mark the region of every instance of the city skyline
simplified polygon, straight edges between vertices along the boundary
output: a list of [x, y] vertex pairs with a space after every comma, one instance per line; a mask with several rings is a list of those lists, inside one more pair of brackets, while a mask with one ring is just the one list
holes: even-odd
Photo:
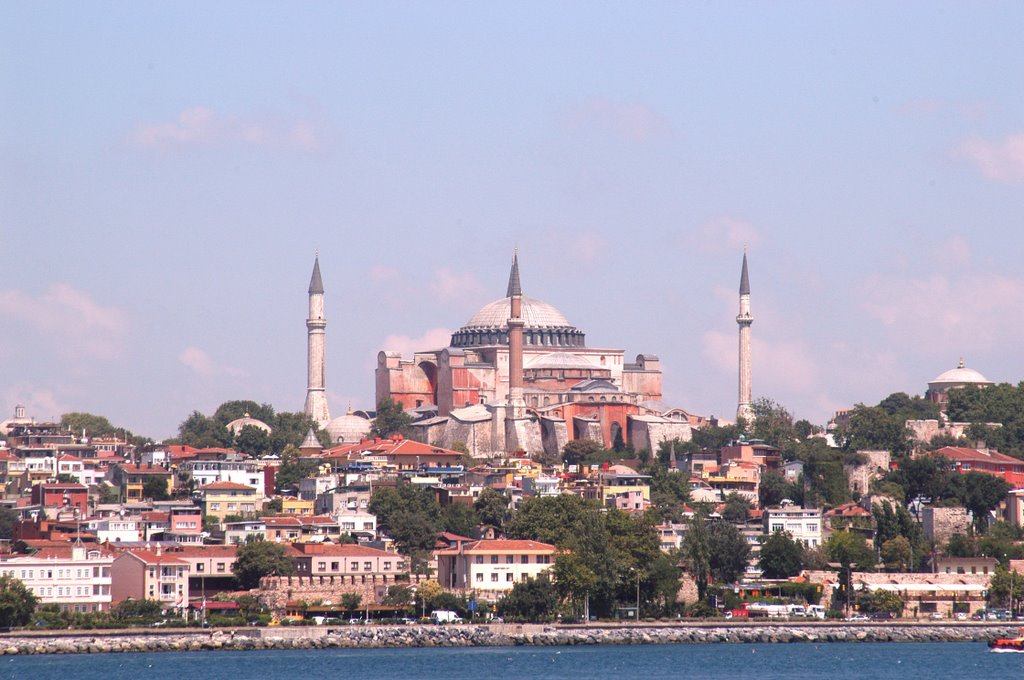
[[274, 4], [160, 7], [6, 4], [0, 11], [0, 81], [9, 99], [0, 117], [0, 246], [5, 254], [0, 309], [5, 331], [0, 347], [0, 420], [21, 403], [39, 420], [85, 410], [158, 440], [171, 435], [194, 408], [209, 414], [224, 400], [250, 399], [301, 412], [305, 389], [307, 288], [313, 253], [319, 248], [325, 292], [327, 395], [331, 412], [373, 407], [375, 353], [439, 346], [479, 308], [504, 294], [509, 255], [519, 245], [524, 294], [551, 303], [587, 334], [587, 343], [661, 357], [666, 404], [730, 419], [736, 408], [736, 278], [746, 243], [757, 324], [752, 340], [753, 397], [769, 397], [816, 424], [855, 402], [874, 404], [894, 390], [923, 395], [930, 379], [964, 360], [995, 383], [1024, 379], [1024, 361], [1015, 350], [1024, 325], [1011, 310], [1024, 293], [1018, 262], [1024, 174], [1024, 100], [1012, 77], [1024, 64], [1014, 29], [1024, 10], [1014, 3], [871, 3], [855, 6], [721, 4], [717, 6], [534, 4], [503, 8], [312, 5], [297, 11]]

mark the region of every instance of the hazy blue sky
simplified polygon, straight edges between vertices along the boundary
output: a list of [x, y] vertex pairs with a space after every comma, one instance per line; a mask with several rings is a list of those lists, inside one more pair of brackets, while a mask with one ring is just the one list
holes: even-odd
[[0, 19], [0, 420], [20, 402], [39, 420], [84, 409], [157, 439], [170, 435], [193, 408], [209, 413], [224, 400], [247, 398], [298, 411], [304, 403], [306, 292], [315, 249], [320, 249], [328, 319], [327, 383], [332, 411], [371, 406], [376, 351], [435, 347], [485, 303], [503, 295], [513, 246], [520, 247], [524, 291], [558, 306], [591, 344], [661, 355], [667, 401], [696, 413], [733, 416], [736, 405], [737, 290], [743, 243], [749, 244], [753, 313], [754, 395], [772, 397], [800, 416], [822, 424], [836, 408], [877, 401], [895, 390], [922, 394], [928, 380], [964, 359], [994, 381], [1022, 380], [1024, 201], [1024, 5], [1019, 2], [353, 3], [331, 2], [2, 2]]

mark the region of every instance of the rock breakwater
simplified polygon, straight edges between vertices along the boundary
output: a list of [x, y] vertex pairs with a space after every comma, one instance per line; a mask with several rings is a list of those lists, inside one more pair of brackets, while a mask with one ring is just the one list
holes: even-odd
[[305, 627], [223, 631], [139, 633], [105, 633], [63, 631], [57, 636], [12, 633], [0, 637], [0, 655], [155, 652], [166, 651], [263, 650], [352, 648], [394, 648], [409, 647], [607, 645], [651, 644], [893, 642], [969, 642], [1016, 635], [1016, 628], [1011, 626], [965, 625], [814, 625], [716, 626], [698, 625], [632, 626], [610, 627], [519, 625], [493, 626], [353, 626], [337, 628]]

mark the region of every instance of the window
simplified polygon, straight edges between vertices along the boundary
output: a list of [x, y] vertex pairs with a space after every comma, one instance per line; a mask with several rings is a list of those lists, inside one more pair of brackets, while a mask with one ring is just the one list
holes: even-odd
[[372, 571], [373, 565], [372, 567], [372, 562], [364, 562], [364, 570], [367, 571]]
[[492, 555], [490, 559], [490, 563], [493, 564], [498, 564], [498, 556], [496, 555]]
[[201, 562], [196, 564], [196, 569], [197, 573], [206, 571], [205, 570], [205, 565]]
[[514, 556], [512, 555], [507, 555], [506, 558], [506, 564], [513, 564], [514, 560]]
[[318, 562], [318, 567], [317, 567], [319, 571], [325, 571], [326, 569], [326, 562]]
[[514, 581], [514, 575], [511, 571], [506, 574], [506, 581], [510, 582]]
[[498, 580], [498, 574], [496, 573], [492, 573], [491, 576], [490, 580], [493, 582], [497, 582]]
[[771, 523], [771, 529], [772, 533], [778, 532], [782, 532], [786, 529], [783, 523]]
[[475, 558], [475, 564], [481, 565], [484, 562], [483, 557], [484, 556], [478, 555]]
[[331, 569], [334, 573], [335, 572], [339, 571], [340, 567], [340, 563], [336, 561], [332, 562], [331, 563]]
[[226, 564], [223, 562], [221, 562], [217, 564], [217, 569], [215, 570], [219, 573], [225, 573], [226, 571]]
[[521, 564], [528, 564], [529, 562], [529, 556], [527, 555], [522, 555], [521, 558]]
[[358, 561], [353, 561], [351, 564], [351, 570], [354, 571], [358, 571], [359, 569], [359, 565]]
[[483, 580], [483, 574], [478, 572], [475, 576], [475, 580], [478, 582], [482, 582]]

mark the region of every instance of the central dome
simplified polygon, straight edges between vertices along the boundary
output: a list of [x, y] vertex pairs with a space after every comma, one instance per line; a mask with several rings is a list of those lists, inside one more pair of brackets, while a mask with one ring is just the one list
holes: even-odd
[[[526, 328], [561, 327], [572, 327], [565, 316], [555, 307], [543, 301], [523, 295], [522, 300], [522, 316]], [[463, 328], [502, 328], [507, 330], [507, 322], [511, 312], [511, 298], [506, 297], [487, 304], [473, 315]]]
[[[524, 343], [528, 345], [583, 347], [584, 343], [584, 333], [571, 325], [564, 315], [554, 306], [535, 298], [523, 296], [521, 312], [524, 323]], [[453, 334], [451, 345], [456, 347], [508, 345], [508, 321], [511, 311], [511, 298], [505, 297], [489, 303], [476, 312], [463, 327]]]

